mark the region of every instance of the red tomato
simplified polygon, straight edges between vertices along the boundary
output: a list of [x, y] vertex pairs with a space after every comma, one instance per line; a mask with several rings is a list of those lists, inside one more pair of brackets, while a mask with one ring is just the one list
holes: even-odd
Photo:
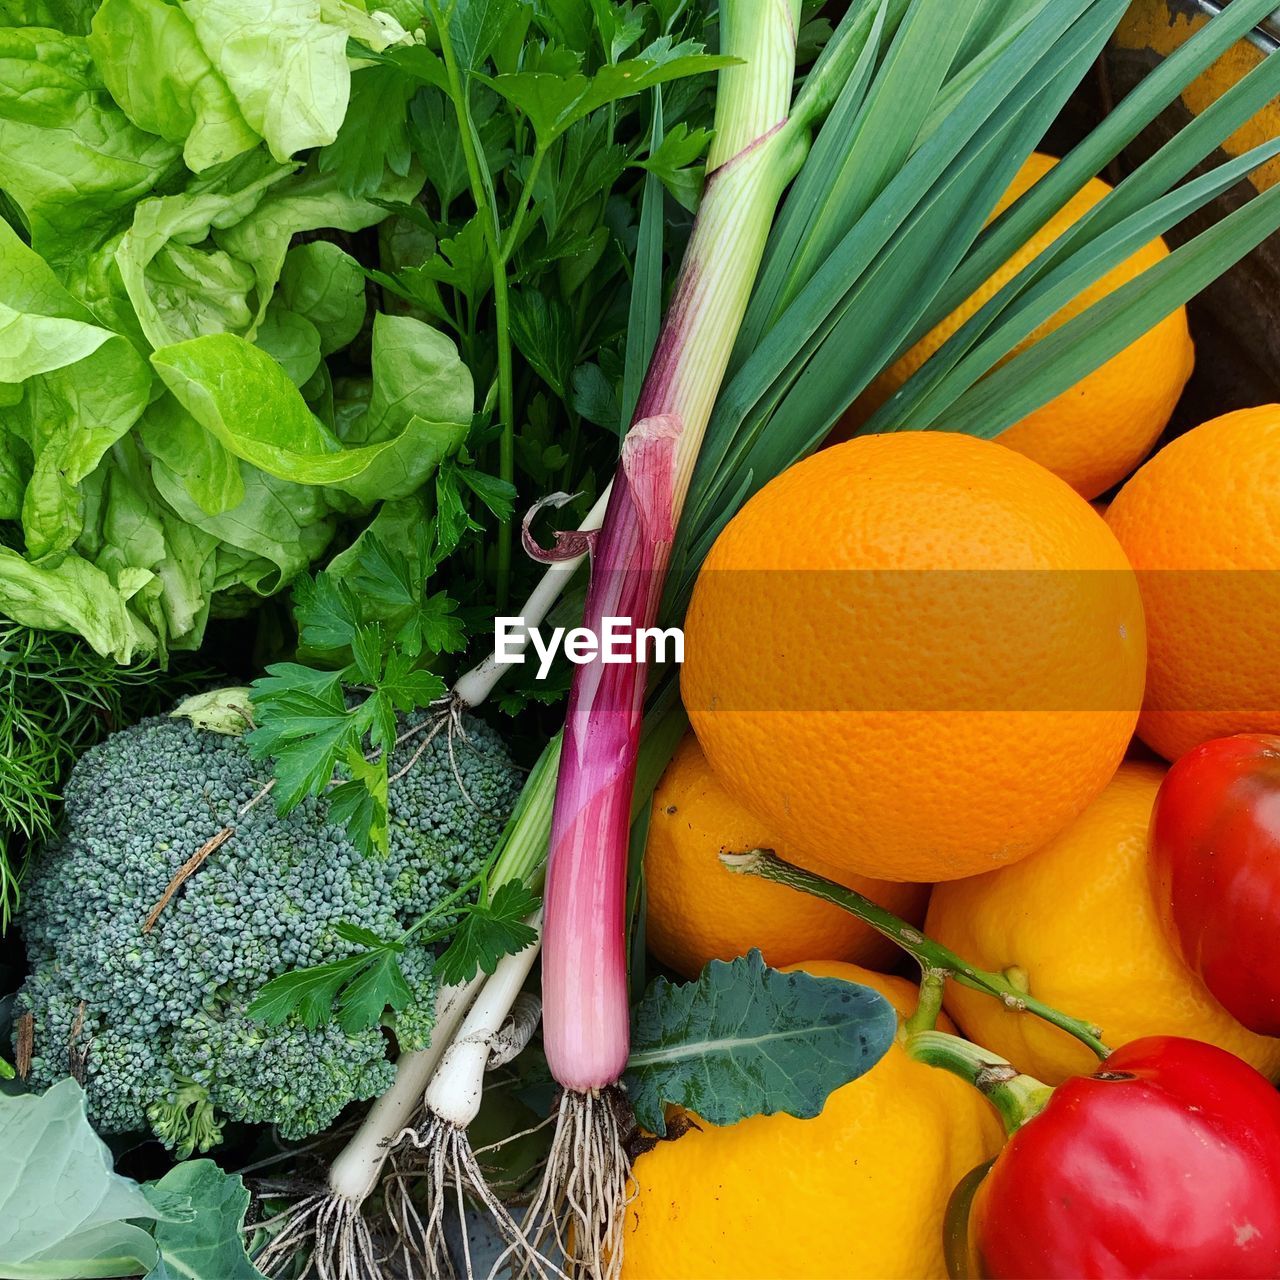
[[1181, 758], [1168, 773], [1157, 798], [1151, 828], [1151, 871], [1156, 901], [1169, 935], [1221, 1004], [1249, 1029], [1261, 1034], [1280, 1034], [1280, 736], [1241, 735], [1206, 742]]
[[1094, 1076], [1071, 1078], [1054, 1091], [1044, 1109], [1015, 1132], [974, 1195], [970, 1220], [971, 1265], [990, 1280], [1123, 1280], [1156, 1276], [1184, 1280], [1269, 1280], [1280, 1275], [1280, 1095], [1249, 1065], [1215, 1046], [1176, 1037], [1149, 1037], [1117, 1049]]

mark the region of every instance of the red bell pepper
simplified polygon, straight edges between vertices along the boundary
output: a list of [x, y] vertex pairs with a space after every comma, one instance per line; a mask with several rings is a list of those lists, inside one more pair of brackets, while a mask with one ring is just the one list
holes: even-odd
[[1054, 1090], [1041, 1111], [1019, 1127], [973, 1195], [968, 1232], [970, 1273], [997, 1280], [1175, 1277], [1179, 1280], [1236, 1280], [1280, 1277], [1280, 1095], [1252, 1067], [1217, 1047], [1177, 1037], [1150, 1037], [1116, 1050], [1093, 1076], [1072, 1078]]
[[1280, 1035], [1280, 821], [1280, 736], [1241, 735], [1206, 742], [1180, 759], [1169, 772], [1158, 794], [1151, 827], [1151, 870], [1154, 893], [1169, 936], [1216, 997], [1242, 1024], [1261, 1034]]

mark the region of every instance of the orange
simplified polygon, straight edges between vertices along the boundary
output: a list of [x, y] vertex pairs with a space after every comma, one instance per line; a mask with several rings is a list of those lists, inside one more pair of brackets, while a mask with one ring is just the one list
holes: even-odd
[[[1094, 372], [999, 435], [999, 442], [1037, 461], [1061, 477], [1086, 498], [1094, 498], [1130, 474], [1152, 449], [1168, 422], [1194, 365], [1194, 351], [1184, 308], [1179, 308]], [[1088, 182], [1053, 218], [961, 305], [876, 380], [855, 405], [843, 430], [846, 435], [915, 373], [929, 357], [1008, 282], [1112, 189], [1097, 177]], [[1081, 294], [1032, 334], [1017, 350], [1022, 350], [1167, 256], [1169, 250], [1158, 237]], [[1030, 156], [995, 209], [993, 217], [1009, 206], [1057, 163], [1054, 157], [1036, 153]]]
[[[896, 947], [842, 909], [803, 892], [727, 870], [719, 860], [720, 852], [768, 848], [794, 862], [784, 844], [726, 793], [709, 766], [695, 736], [685, 737], [654, 792], [644, 865], [647, 901], [646, 942], [658, 960], [688, 977], [696, 977], [710, 959], [728, 960], [759, 947], [769, 965], [779, 967], [808, 957], [842, 959], [872, 966], [889, 965], [900, 955]], [[922, 917], [928, 887], [845, 876], [809, 858], [803, 862], [809, 870], [844, 883], [918, 925]]]
[[[693, 1118], [697, 1126], [641, 1155], [632, 1167], [637, 1197], [627, 1206], [622, 1280], [888, 1280], [899, 1277], [921, 1280], [946, 1277], [941, 1234], [946, 1203], [960, 1177], [999, 1151], [1002, 1130], [992, 1109], [972, 1086], [944, 1071], [915, 1061], [896, 1043], [868, 1073], [832, 1093], [819, 1117], [803, 1120], [781, 1114], [752, 1117], [723, 1128]], [[905, 1016], [914, 1005], [915, 989], [908, 981], [833, 962], [798, 965], [810, 973], [861, 982], [883, 993]]]
[[[1015, 866], [937, 888], [931, 904], [925, 932], [982, 969], [1013, 970], [1020, 985], [1050, 1006], [1098, 1025], [1111, 1048], [1148, 1035], [1169, 1034], [1204, 1040], [1234, 1053], [1274, 1079], [1280, 1074], [1280, 1040], [1255, 1035], [1236, 1022], [1179, 956], [1163, 932], [1148, 881], [1147, 830], [1164, 769], [1152, 763], [1125, 762], [1109, 786], [1075, 822], [1039, 852]], [[1052, 1085], [1097, 1066], [1092, 1052], [1068, 1034], [1029, 1014], [1011, 1011], [992, 998], [948, 982], [945, 1006], [970, 1038], [1013, 1062], [1020, 1069]]]
[[1145, 706], [1137, 731], [1148, 745], [1172, 761], [1203, 741], [1237, 732], [1280, 732], [1280, 664], [1275, 653], [1280, 627], [1280, 404], [1233, 412], [1199, 426], [1166, 446], [1128, 482], [1111, 506], [1107, 520], [1138, 572], [1149, 633], [1150, 667]]
[[773, 480], [749, 501], [723, 531], [705, 561], [686, 619], [682, 694], [694, 729], [723, 786], [795, 853], [860, 876], [926, 882], [972, 875], [1029, 855], [1075, 817], [1111, 779], [1131, 736], [1142, 697], [1145, 643], [1137, 583], [1116, 540], [1088, 504], [1044, 468], [994, 443], [945, 432], [861, 437], [812, 456]]

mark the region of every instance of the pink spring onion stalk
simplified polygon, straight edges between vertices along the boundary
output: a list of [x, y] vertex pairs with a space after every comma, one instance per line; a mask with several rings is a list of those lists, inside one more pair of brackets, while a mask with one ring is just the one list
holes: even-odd
[[[674, 533], [698, 452], [756, 276], [779, 199], [806, 152], [805, 130], [788, 128], [800, 0], [722, 0], [721, 51], [743, 61], [721, 71], [707, 185], [673, 296], [622, 452], [602, 528], [595, 541], [583, 624], [599, 634], [606, 618], [629, 618], [634, 631], [655, 621]], [[644, 663], [596, 663], [576, 668], [568, 704], [548, 863], [543, 950], [544, 1045], [551, 1070], [564, 1091], [546, 1176], [529, 1217], [534, 1241], [558, 1240], [569, 1271], [615, 1276], [621, 1264], [621, 1216], [626, 1197], [625, 1109], [612, 1094], [629, 1053], [629, 1012], [625, 953], [624, 904], [630, 813], [646, 682]]]

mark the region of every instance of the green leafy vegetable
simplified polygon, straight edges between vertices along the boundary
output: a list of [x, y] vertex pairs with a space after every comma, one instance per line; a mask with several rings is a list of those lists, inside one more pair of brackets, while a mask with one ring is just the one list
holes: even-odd
[[351, 1019], [339, 1018], [345, 1030], [355, 1032], [376, 1024], [386, 1003], [399, 997], [404, 985], [393, 955], [380, 943], [371, 954], [363, 953], [325, 964], [288, 972], [266, 983], [249, 1007], [249, 1014], [272, 1026], [278, 1026], [294, 1015], [307, 1029], [315, 1029], [333, 1017], [335, 1008], [345, 1014], [347, 1002], [346, 993], [360, 978], [367, 1003], [369, 989], [390, 966], [397, 977], [372, 1017], [365, 1022], [357, 991], [356, 1011]]
[[374, 536], [364, 539], [350, 568], [353, 584], [328, 571], [300, 581], [295, 607], [301, 645], [338, 663], [330, 669], [293, 663], [274, 664], [252, 687], [256, 727], [247, 739], [257, 758], [273, 758], [279, 810], [285, 813], [307, 796], [332, 790], [333, 818], [343, 822], [356, 845], [370, 853], [387, 849], [388, 760], [400, 733], [399, 717], [431, 705], [445, 690], [444, 680], [421, 664], [443, 651], [459, 648], [463, 636], [450, 599], [441, 592], [427, 594], [426, 585], [437, 563], [423, 530], [414, 558], [393, 551]]
[[242, 1228], [251, 1197], [239, 1175], [226, 1173], [209, 1159], [181, 1163], [160, 1179], [142, 1186], [113, 1172], [111, 1153], [86, 1119], [84, 1091], [69, 1077], [39, 1095], [0, 1096], [0, 1138], [6, 1151], [6, 1175], [0, 1175], [0, 1274], [19, 1280], [65, 1280], [145, 1274], [153, 1280], [189, 1277], [193, 1280], [259, 1280], [261, 1275], [249, 1260], [242, 1241]]
[[658, 176], [669, 191], [686, 209], [695, 210], [702, 192], [703, 176], [695, 164], [707, 149], [711, 136], [707, 129], [689, 130], [687, 124], [680, 122], [662, 138], [661, 143], [654, 148], [648, 158], [640, 162], [641, 167]]
[[466, 913], [457, 927], [452, 940], [437, 962], [436, 973], [438, 980], [447, 984], [461, 984], [470, 981], [477, 972], [492, 973], [503, 956], [516, 953], [537, 942], [539, 934], [524, 921], [538, 908], [539, 898], [518, 880], [507, 880], [497, 887], [488, 902], [479, 902]]
[[162, 1268], [152, 1273], [150, 1280], [184, 1277], [200, 1280], [261, 1280], [261, 1274], [250, 1262], [242, 1241], [242, 1231], [251, 1196], [240, 1175], [226, 1173], [209, 1158], [183, 1161], [159, 1180], [142, 1186], [149, 1200], [159, 1204], [180, 1199], [189, 1201], [195, 1214], [187, 1220], [157, 1219], [153, 1232], [162, 1260]]
[[541, 148], [546, 149], [572, 125], [607, 104], [685, 76], [714, 70], [729, 63], [728, 59], [708, 56], [694, 43], [674, 44], [669, 36], [661, 36], [635, 58], [605, 65], [590, 78], [579, 73], [574, 55], [555, 59], [555, 71], [541, 70], [502, 74], [487, 81], [495, 91], [518, 107], [530, 120]]
[[304, 149], [334, 141], [345, 115], [350, 88], [350, 73], [346, 57], [347, 30], [321, 21], [321, 0], [185, 0], [183, 8], [199, 41], [226, 82], [245, 120], [266, 142], [273, 157], [282, 162]]
[[897, 1012], [878, 992], [843, 980], [768, 969], [758, 949], [731, 962], [711, 961], [696, 981], [678, 985], [659, 977], [632, 1013], [632, 1050], [624, 1077], [638, 1123], [659, 1135], [666, 1133], [664, 1105], [675, 1103], [716, 1125], [726, 1125], [750, 1115], [782, 1112], [804, 1118], [819, 1115], [829, 1093], [867, 1072], [888, 1050], [897, 1032]]
[[31, 231], [33, 248], [57, 266], [102, 241], [127, 215], [128, 208], [175, 171], [178, 149], [170, 142], [138, 130], [108, 97], [83, 39], [42, 28], [4, 27], [0, 29], [0, 186], [21, 209]]
[[321, 339], [321, 353], [327, 356], [349, 344], [360, 331], [365, 319], [366, 305], [363, 274], [357, 261], [331, 241], [313, 241], [295, 247], [287, 253], [281, 273], [279, 299], [289, 311], [304, 317], [315, 327]]
[[136, 127], [182, 146], [185, 165], [197, 173], [255, 147], [260, 138], [245, 120], [225, 79], [219, 74], [199, 40], [191, 20], [182, 9], [159, 0], [105, 0], [95, 13], [87, 46], [112, 96]]
[[[650, 130], [649, 96], [665, 84], [681, 104], [654, 170], [688, 198], [705, 138], [713, 57], [702, 51], [702, 8], [540, 6], [497, 0], [370, 9], [338, 0], [102, 0], [8, 0], [0, 40], [0, 326], [0, 517], [21, 524], [0, 564], [0, 611], [32, 623], [74, 631], [117, 660], [198, 647], [211, 618], [248, 613], [336, 547], [340, 561], [371, 521], [393, 542], [408, 527], [402, 514], [379, 522], [382, 505], [415, 502], [420, 518], [437, 522], [435, 606], [405, 631], [406, 643], [449, 652], [460, 640], [445, 599], [487, 610], [538, 572], [513, 555], [515, 510], [552, 486], [577, 489], [588, 506], [612, 455], [638, 197], [661, 134]], [[564, 100], [538, 133], [518, 100], [528, 75]], [[274, 632], [275, 655], [288, 657], [289, 635]]]
[[[275, 358], [230, 332], [208, 335], [153, 352], [152, 365], [184, 409], [230, 453], [277, 479], [310, 485], [333, 485], [359, 497], [403, 497], [414, 491], [439, 460], [459, 444], [466, 432], [465, 422], [429, 422], [412, 412], [396, 431], [384, 397], [395, 394], [400, 412], [417, 397], [447, 413], [458, 411], [469, 398], [470, 379], [447, 338], [409, 318], [384, 318], [383, 326], [375, 328], [375, 369], [383, 353], [379, 340], [390, 331], [411, 330], [422, 346], [406, 361], [418, 376], [417, 386], [396, 386], [395, 370], [378, 383], [367, 416], [348, 433], [359, 442], [346, 448], [310, 411], [300, 393]], [[440, 387], [446, 377], [459, 387], [456, 391]]]
[[137, 1183], [114, 1173], [111, 1153], [86, 1120], [84, 1090], [69, 1077], [39, 1095], [0, 1096], [0, 1142], [6, 1154], [0, 1177], [0, 1273], [18, 1280], [81, 1280], [85, 1277], [131, 1276], [153, 1271], [162, 1255], [155, 1239], [140, 1223], [162, 1221], [175, 1226], [194, 1216], [186, 1197], [149, 1197]]

